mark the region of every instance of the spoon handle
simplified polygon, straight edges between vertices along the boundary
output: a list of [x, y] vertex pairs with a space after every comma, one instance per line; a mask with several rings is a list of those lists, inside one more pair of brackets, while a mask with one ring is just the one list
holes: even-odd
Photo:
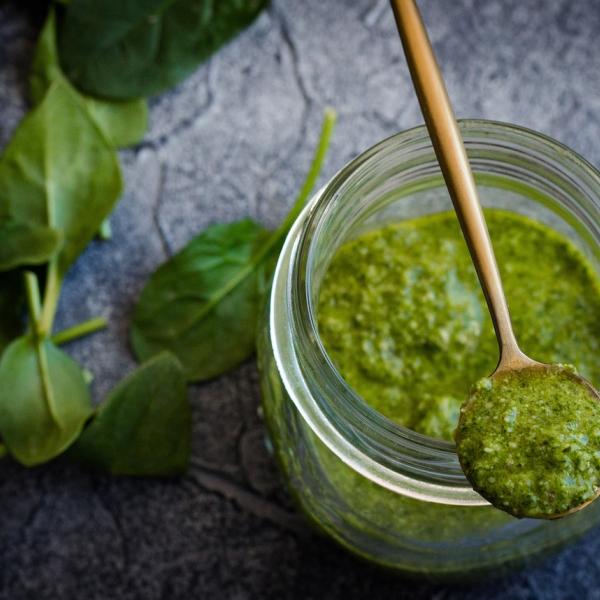
[[499, 368], [508, 368], [528, 364], [529, 359], [520, 351], [513, 331], [509, 312], [495, 256], [464, 145], [452, 108], [442, 76], [420, 14], [414, 0], [391, 0], [398, 28], [413, 82], [432, 143], [481, 284], [493, 322], [500, 349], [500, 359]]

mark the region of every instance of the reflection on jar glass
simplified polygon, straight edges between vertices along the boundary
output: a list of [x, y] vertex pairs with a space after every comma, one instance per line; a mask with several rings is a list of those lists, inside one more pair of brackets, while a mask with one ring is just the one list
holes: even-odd
[[[472, 489], [462, 473], [452, 443], [420, 435], [395, 423], [370, 407], [346, 384], [327, 355], [318, 336], [316, 308], [322, 279], [335, 253], [344, 242], [389, 223], [452, 209], [425, 127], [420, 127], [387, 139], [351, 162], [313, 199], [290, 232], [278, 264], [258, 346], [264, 413], [277, 458], [298, 505], [312, 522], [351, 551], [370, 560], [404, 572], [441, 578], [461, 577], [520, 564], [557, 548], [600, 522], [600, 502], [558, 521], [518, 520], [490, 506]], [[567, 236], [586, 256], [593, 269], [600, 274], [600, 174], [572, 151], [537, 133], [509, 125], [486, 121], [461, 121], [461, 128], [483, 205], [524, 214]]]

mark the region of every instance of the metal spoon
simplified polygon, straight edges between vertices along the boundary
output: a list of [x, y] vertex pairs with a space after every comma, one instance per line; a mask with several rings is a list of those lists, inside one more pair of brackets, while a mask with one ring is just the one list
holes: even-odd
[[[524, 369], [556, 369], [558, 365], [546, 365], [530, 358], [521, 351], [515, 337], [498, 267], [466, 152], [441, 73], [420, 14], [414, 0], [391, 0], [398, 28], [411, 75], [428, 131], [477, 273], [492, 319], [500, 351], [499, 362], [491, 378]], [[595, 399], [600, 400], [600, 395], [588, 381], [578, 376], [573, 376]], [[579, 510], [591, 502], [594, 498], [561, 514], [553, 515], [547, 518], [557, 518]], [[600, 495], [598, 488], [595, 498]]]

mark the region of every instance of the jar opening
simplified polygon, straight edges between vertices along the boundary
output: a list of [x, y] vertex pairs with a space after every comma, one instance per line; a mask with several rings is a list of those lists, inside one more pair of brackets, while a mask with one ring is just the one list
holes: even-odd
[[[384, 140], [344, 167], [311, 202], [290, 232], [276, 272], [272, 298], [272, 312], [285, 310], [290, 322], [288, 339], [273, 335], [273, 344], [282, 375], [290, 396], [321, 440], [352, 468], [381, 485], [403, 494], [435, 502], [476, 505], [487, 504], [471, 487], [461, 470], [453, 444], [417, 433], [390, 420], [367, 404], [344, 380], [329, 357], [319, 336], [317, 314], [319, 286], [331, 259], [343, 242], [385, 222], [452, 209], [425, 127], [419, 127]], [[564, 231], [582, 248], [596, 268], [600, 262], [600, 175], [582, 158], [556, 142], [529, 130], [491, 121], [461, 121], [460, 125], [478, 184], [496, 188], [512, 210], [535, 213], [553, 227]], [[282, 283], [282, 261], [290, 260], [289, 274]], [[416, 194], [419, 202], [408, 202]], [[272, 316], [272, 332], [277, 331]]]

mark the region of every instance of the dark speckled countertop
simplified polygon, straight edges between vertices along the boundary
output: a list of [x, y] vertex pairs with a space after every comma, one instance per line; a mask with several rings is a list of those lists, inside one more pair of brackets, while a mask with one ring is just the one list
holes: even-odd
[[[7, 460], [0, 464], [0, 595], [2, 599], [245, 599], [509, 599], [600, 599], [600, 538], [597, 530], [538, 567], [498, 580], [457, 587], [406, 581], [363, 564], [309, 530], [291, 506], [263, 444], [264, 432], [257, 410], [259, 399], [256, 368], [251, 362], [229, 375], [191, 389], [194, 423], [193, 461], [189, 474], [179, 481], [116, 479], [82, 471], [59, 463], [27, 471]], [[317, 136], [323, 108], [328, 103], [339, 110], [339, 123], [323, 177], [328, 177], [351, 158], [385, 136], [422, 122], [386, 0], [276, 0], [255, 24], [175, 89], [151, 101], [151, 127], [142, 145], [121, 154], [127, 189], [112, 219], [113, 241], [92, 244], [68, 276], [59, 327], [102, 313], [111, 320], [108, 330], [69, 346], [69, 351], [95, 374], [94, 391], [97, 400], [134, 364], [127, 345], [127, 319], [142, 284], [154, 267], [207, 224], [249, 215], [273, 226], [283, 216], [301, 182]], [[590, 0], [420, 0], [458, 115], [510, 121], [542, 131], [573, 147], [597, 166], [600, 162], [600, 1]], [[25, 109], [25, 79], [39, 20], [24, 0], [0, 3], [0, 145], [4, 145]]]

